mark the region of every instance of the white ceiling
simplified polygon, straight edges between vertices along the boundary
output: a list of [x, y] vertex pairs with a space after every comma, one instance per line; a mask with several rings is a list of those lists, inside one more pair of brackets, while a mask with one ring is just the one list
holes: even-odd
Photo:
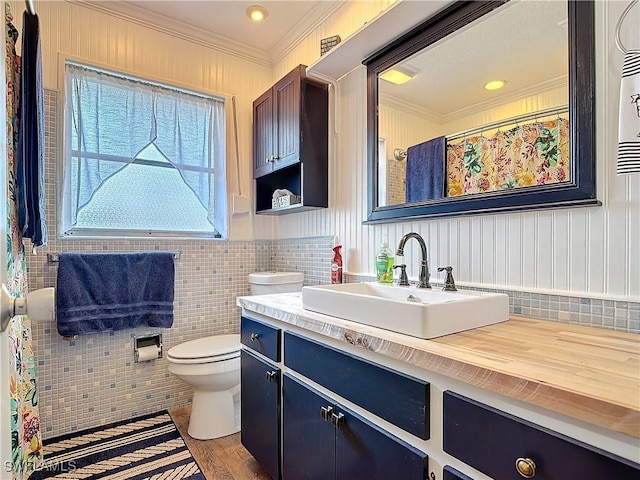
[[[269, 64], [279, 59], [299, 39], [315, 27], [343, 4], [346, 0], [324, 0], [320, 1], [300, 0], [208, 0], [138, 0], [132, 1], [98, 0], [84, 2], [108, 11], [115, 12], [154, 25], [179, 32], [184, 35], [200, 39]], [[257, 23], [250, 20], [246, 14], [247, 7], [257, 4], [266, 7], [270, 15], [263, 22]]]
[[[568, 61], [567, 4], [556, 0], [511, 1], [479, 20], [437, 42], [401, 63], [418, 70], [418, 74], [410, 81], [402, 85], [393, 85], [380, 80], [381, 93], [393, 98], [424, 109], [440, 120], [464, 114], [471, 107], [495, 105], [536, 92], [566, 84], [568, 72]], [[489, 80], [507, 80], [506, 87], [496, 91], [487, 91], [483, 87]]]
[[[567, 73], [566, 26], [566, 2], [554, 0], [530, 1], [514, 0], [482, 19], [482, 27], [465, 27], [405, 62], [421, 71], [412, 81], [400, 87], [381, 82], [381, 94], [422, 109], [441, 119], [464, 111], [467, 106], [496, 102], [509, 96], [517, 97], [524, 91], [565, 82]], [[214, 45], [268, 66], [278, 61], [347, 0], [171, 0], [71, 0], [132, 19], [141, 24], [173, 31], [182, 36]], [[260, 4], [269, 10], [268, 18], [262, 23], [252, 22], [246, 15], [247, 6]], [[487, 92], [481, 85], [492, 79], [508, 80], [507, 87], [496, 92]]]

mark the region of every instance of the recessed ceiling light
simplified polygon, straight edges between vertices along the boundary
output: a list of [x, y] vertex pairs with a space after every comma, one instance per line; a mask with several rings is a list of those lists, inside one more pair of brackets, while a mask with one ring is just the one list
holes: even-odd
[[502, 88], [508, 82], [501, 80], [493, 80], [495, 81], [491, 81], [484, 85], [484, 88], [488, 90], [496, 90]]
[[418, 69], [409, 68], [405, 66], [395, 66], [379, 75], [380, 78], [394, 84], [400, 85], [405, 83], [412, 79], [418, 72]]
[[262, 6], [258, 5], [252, 5], [246, 9], [247, 16], [252, 20], [256, 22], [260, 22], [268, 17], [268, 12], [266, 8]]

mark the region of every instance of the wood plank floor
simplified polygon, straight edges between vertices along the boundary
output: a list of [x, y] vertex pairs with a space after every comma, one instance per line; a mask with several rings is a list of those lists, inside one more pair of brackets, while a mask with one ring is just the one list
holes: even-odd
[[245, 448], [240, 444], [240, 433], [217, 439], [207, 440], [197, 440], [190, 437], [187, 432], [191, 406], [185, 406], [174, 409], [169, 412], [191, 452], [203, 471], [207, 480], [246, 480], [250, 479], [267, 480], [271, 478]]

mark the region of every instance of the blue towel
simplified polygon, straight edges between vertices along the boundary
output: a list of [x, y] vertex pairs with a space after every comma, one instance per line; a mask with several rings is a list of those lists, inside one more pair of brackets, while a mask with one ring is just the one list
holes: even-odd
[[172, 252], [144, 252], [140, 253], [63, 253], [59, 255], [56, 302], [57, 328], [60, 335], [67, 337], [84, 334], [125, 329], [144, 325], [155, 327], [170, 328], [173, 322], [174, 278], [174, 258]]
[[25, 238], [30, 238], [33, 246], [47, 245], [48, 237], [45, 221], [44, 164], [45, 133], [44, 128], [44, 110], [41, 47], [38, 16], [25, 11], [23, 15], [21, 99], [19, 127], [19, 136], [16, 189], [16, 199], [19, 230]]
[[441, 136], [411, 147], [407, 148], [406, 185], [406, 202], [417, 202], [444, 197], [445, 154], [446, 150], [446, 138]]

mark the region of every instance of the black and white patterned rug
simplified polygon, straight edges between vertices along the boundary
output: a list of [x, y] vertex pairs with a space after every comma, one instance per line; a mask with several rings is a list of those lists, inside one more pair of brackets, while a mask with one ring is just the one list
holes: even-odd
[[168, 479], [177, 480], [205, 480], [204, 476], [181, 436], [167, 411], [157, 413], [55, 438], [44, 442], [45, 457], [42, 466], [30, 476], [30, 480], [57, 478], [68, 480], [80, 479], [87, 480], [101, 479], [118, 480]]

